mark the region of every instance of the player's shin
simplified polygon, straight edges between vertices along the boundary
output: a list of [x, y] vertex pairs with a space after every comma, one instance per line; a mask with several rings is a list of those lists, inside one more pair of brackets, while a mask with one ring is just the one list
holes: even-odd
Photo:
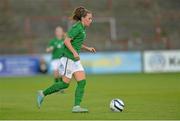
[[69, 84], [64, 82], [65, 81], [59, 81], [55, 83], [51, 86], [43, 91], [43, 94], [46, 96], [59, 91], [59, 90], [64, 89], [69, 87]]
[[74, 106], [80, 105], [81, 102], [84, 94], [85, 84], [86, 86], [86, 80], [84, 80], [86, 79], [82, 80], [78, 82], [77, 81], [77, 85], [75, 93], [75, 102]]

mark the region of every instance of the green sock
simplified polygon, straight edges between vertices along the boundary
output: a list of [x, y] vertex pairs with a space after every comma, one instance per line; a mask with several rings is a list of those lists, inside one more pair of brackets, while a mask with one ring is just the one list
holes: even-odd
[[84, 80], [86, 79], [82, 80], [78, 82], [77, 81], [77, 85], [75, 93], [75, 104], [73, 105], [77, 106], [75, 105], [80, 105], [81, 102], [84, 94], [84, 89], [86, 84], [86, 80]]
[[54, 83], [56, 83], [61, 80], [58, 78], [54, 78]]
[[59, 81], [55, 83], [51, 86], [43, 91], [43, 94], [46, 96], [56, 92], [62, 89], [68, 88], [69, 84], [64, 82], [65, 81]]

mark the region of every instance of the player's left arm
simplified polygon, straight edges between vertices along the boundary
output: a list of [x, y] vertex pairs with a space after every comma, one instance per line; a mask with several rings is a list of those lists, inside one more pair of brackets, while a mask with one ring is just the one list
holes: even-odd
[[89, 47], [83, 44], [82, 47], [84, 49], [94, 53], [96, 52], [95, 48], [91, 47]]

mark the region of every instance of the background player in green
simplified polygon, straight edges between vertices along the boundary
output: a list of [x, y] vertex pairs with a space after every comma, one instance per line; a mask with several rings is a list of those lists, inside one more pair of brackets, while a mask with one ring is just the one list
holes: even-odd
[[74, 105], [72, 109], [72, 112], [76, 113], [83, 112], [88, 112], [88, 109], [84, 108], [81, 107], [80, 104], [82, 100], [86, 83], [86, 79], [84, 70], [82, 65], [81, 64], [79, 55], [81, 48], [83, 48], [91, 52], [95, 52], [95, 49], [91, 47], [86, 47], [88, 46], [83, 45], [83, 41], [85, 40], [86, 36], [85, 27], [91, 26], [90, 25], [92, 21], [92, 13], [83, 7], [79, 7], [75, 9], [73, 17], [74, 20], [77, 21], [71, 28], [68, 32], [66, 37], [64, 41], [65, 47], [64, 51], [64, 55], [60, 60], [60, 72], [62, 76], [62, 81], [60, 81], [54, 84], [48, 88], [43, 91], [42, 90], [38, 91], [37, 104], [38, 102], [39, 109], [45, 97], [45, 96], [49, 95], [58, 91], [69, 87], [69, 85], [70, 81], [73, 75], [77, 82], [77, 85], [75, 93], [75, 98]]
[[57, 28], [56, 26], [55, 33], [55, 37], [52, 39], [50, 41], [47, 48], [46, 47], [46, 52], [51, 52], [52, 56], [51, 67], [53, 71], [54, 78], [54, 82], [56, 82], [60, 81], [59, 69], [60, 63], [60, 56], [61, 58], [63, 54], [64, 44], [64, 32], [62, 27], [58, 26]]

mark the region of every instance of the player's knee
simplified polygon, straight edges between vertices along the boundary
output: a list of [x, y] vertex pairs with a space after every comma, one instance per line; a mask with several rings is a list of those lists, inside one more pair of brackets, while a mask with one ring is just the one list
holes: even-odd
[[64, 86], [64, 88], [68, 88], [69, 86], [70, 79], [63, 76], [62, 76], [61, 80], [62, 78], [62, 82]]
[[70, 82], [70, 78], [68, 78], [64, 76], [62, 76], [62, 81], [69, 84]]

